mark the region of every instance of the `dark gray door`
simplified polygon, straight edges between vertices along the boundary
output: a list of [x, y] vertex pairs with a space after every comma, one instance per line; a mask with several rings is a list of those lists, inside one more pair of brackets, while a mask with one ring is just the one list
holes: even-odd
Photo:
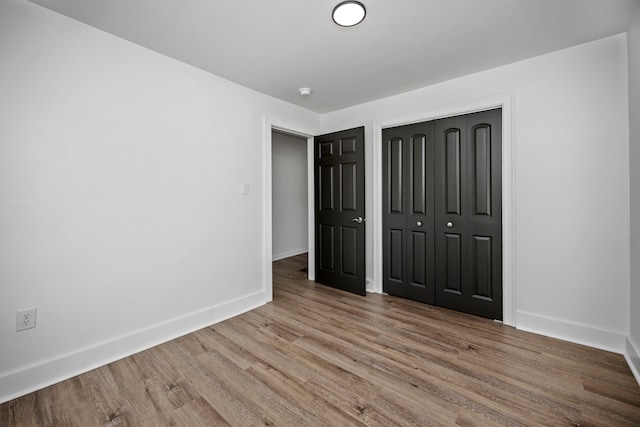
[[501, 109], [483, 112], [435, 121], [436, 184], [435, 192], [436, 280], [436, 297], [437, 305], [493, 319], [502, 319], [502, 210], [501, 170], [502, 166]]
[[364, 127], [352, 129], [315, 137], [314, 149], [315, 157], [315, 249], [316, 282], [361, 295], [366, 294], [365, 261], [364, 134]]
[[385, 292], [431, 304], [435, 304], [434, 241], [434, 159], [435, 151], [433, 121], [406, 126], [384, 129], [382, 134], [383, 160], [383, 248], [383, 287]]
[[501, 130], [501, 109], [382, 130], [383, 186], [383, 289], [387, 293], [494, 319], [502, 319]]

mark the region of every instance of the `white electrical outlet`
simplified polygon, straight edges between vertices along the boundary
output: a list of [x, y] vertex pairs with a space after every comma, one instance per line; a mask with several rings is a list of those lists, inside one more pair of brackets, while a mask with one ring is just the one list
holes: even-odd
[[16, 332], [22, 331], [27, 329], [36, 328], [36, 316], [37, 308], [32, 308], [23, 310], [17, 312], [16, 319]]

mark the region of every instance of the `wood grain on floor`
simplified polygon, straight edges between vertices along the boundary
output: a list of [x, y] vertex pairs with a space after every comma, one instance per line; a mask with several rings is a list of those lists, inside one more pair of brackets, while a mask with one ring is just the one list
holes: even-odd
[[274, 301], [265, 306], [1, 405], [0, 426], [244, 426], [259, 425], [306, 426], [394, 425], [527, 426], [636, 426], [640, 425], [640, 389], [623, 357], [616, 354], [520, 331], [492, 321], [389, 296], [372, 294], [362, 298], [307, 281], [305, 255], [274, 262]]

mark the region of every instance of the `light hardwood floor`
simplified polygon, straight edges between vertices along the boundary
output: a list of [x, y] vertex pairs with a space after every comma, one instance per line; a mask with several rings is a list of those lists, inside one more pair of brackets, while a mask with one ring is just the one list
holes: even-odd
[[305, 255], [274, 262], [274, 301], [265, 306], [15, 400], [0, 406], [0, 426], [156, 426], [281, 425], [285, 426], [410, 425], [513, 426], [640, 425], [640, 388], [620, 355], [515, 330], [495, 322], [394, 297], [381, 295], [355, 296], [308, 282], [302, 269], [306, 264]]

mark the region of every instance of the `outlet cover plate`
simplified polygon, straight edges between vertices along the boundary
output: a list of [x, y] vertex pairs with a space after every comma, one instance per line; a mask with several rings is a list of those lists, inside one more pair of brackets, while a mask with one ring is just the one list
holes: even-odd
[[37, 308], [27, 309], [18, 311], [16, 317], [16, 332], [17, 332], [33, 328], [35, 328], [36, 324], [36, 318]]

